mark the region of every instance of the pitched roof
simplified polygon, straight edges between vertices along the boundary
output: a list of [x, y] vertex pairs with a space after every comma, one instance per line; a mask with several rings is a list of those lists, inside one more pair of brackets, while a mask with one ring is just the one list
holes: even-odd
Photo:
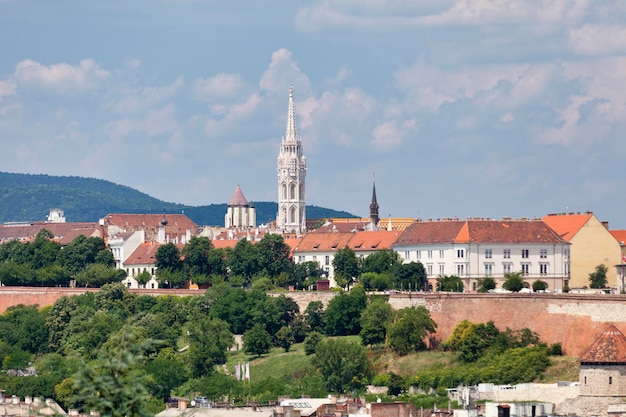
[[570, 241], [586, 223], [590, 220], [594, 213], [586, 212], [588, 213], [572, 213], [548, 214], [541, 219], [560, 236], [566, 241]]
[[611, 323], [607, 328], [580, 358], [581, 364], [595, 364], [599, 363], [610, 364], [626, 364], [626, 337]]
[[501, 243], [565, 243], [547, 224], [540, 220], [501, 220], [469, 219], [464, 221], [458, 220], [452, 220], [417, 222], [408, 226], [397, 239], [393, 246], [423, 244], [464, 243], [482, 243], [486, 242]]
[[155, 254], [160, 246], [161, 245], [155, 242], [146, 242], [139, 245], [133, 252], [124, 262], [124, 266], [154, 264], [155, 262]]
[[239, 185], [237, 185], [235, 190], [231, 198], [228, 203], [229, 208], [230, 207], [247, 207], [249, 204], [242, 191]]
[[190, 218], [183, 214], [107, 214], [104, 218], [105, 225], [115, 225], [121, 227], [127, 227], [132, 228], [135, 230], [140, 230], [143, 228], [157, 228], [161, 226], [161, 222], [166, 219], [168, 228], [173, 227], [182, 230], [195, 230], [198, 226]]
[[11, 240], [33, 240], [39, 231], [44, 228], [50, 231], [53, 235], [55, 240], [57, 240], [62, 244], [70, 243], [67, 241], [71, 236], [71, 240], [81, 234], [87, 237], [94, 236], [102, 237], [99, 231], [98, 223], [92, 222], [76, 222], [58, 223], [36, 222], [35, 223], [0, 225], [0, 243]]
[[334, 251], [345, 248], [354, 234], [349, 232], [311, 232], [303, 236], [302, 239], [294, 249], [294, 252], [312, 252], [316, 251], [323, 252]]
[[609, 232], [611, 233], [611, 234], [618, 242], [622, 243], [626, 243], [626, 230], [613, 230]]
[[361, 231], [354, 233], [349, 242], [349, 247], [356, 252], [363, 251], [369, 251], [387, 249], [391, 249], [392, 245], [396, 240], [400, 236], [401, 232], [397, 231], [377, 230], [379, 231]]

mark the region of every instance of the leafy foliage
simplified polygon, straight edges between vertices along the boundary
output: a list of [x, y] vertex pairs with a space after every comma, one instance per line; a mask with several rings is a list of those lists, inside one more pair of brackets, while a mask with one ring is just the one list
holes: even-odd
[[317, 345], [314, 358], [313, 363], [319, 370], [323, 377], [327, 389], [332, 392], [344, 393], [348, 391], [360, 389], [366, 385], [371, 375], [371, 364], [367, 356], [365, 348], [356, 342], [348, 341], [344, 339], [327, 338], [320, 341]]
[[589, 278], [590, 288], [605, 288], [608, 282], [607, 277], [608, 268], [605, 265], [601, 264], [597, 265], [594, 272], [589, 274]]
[[464, 288], [464, 284], [460, 277], [454, 275], [450, 276], [442, 275], [437, 278], [437, 290], [445, 292], [463, 292]]
[[514, 272], [510, 273], [505, 273], [505, 281], [501, 286], [506, 290], [514, 292], [518, 292], [525, 287], [525, 283], [521, 272]]
[[496, 288], [496, 284], [495, 280], [491, 277], [484, 277], [477, 280], [477, 292], [482, 293], [487, 293]]
[[432, 319], [428, 310], [422, 306], [416, 307], [405, 308], [395, 312], [393, 320], [388, 329], [387, 342], [389, 346], [401, 355], [405, 355], [413, 351], [417, 351], [426, 349], [426, 345], [425, 340], [428, 335], [435, 332], [436, 328], [436, 324]]

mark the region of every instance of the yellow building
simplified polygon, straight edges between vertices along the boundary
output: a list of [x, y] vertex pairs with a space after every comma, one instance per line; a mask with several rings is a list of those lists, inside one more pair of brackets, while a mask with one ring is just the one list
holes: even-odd
[[620, 244], [608, 230], [608, 223], [600, 222], [592, 212], [572, 213], [550, 214], [543, 217], [543, 221], [565, 240], [571, 244], [569, 250], [570, 279], [569, 288], [589, 287], [589, 274], [593, 273], [598, 265], [604, 264], [607, 268], [607, 274], [608, 286], [621, 291], [621, 282], [618, 282], [616, 265], [620, 263], [621, 257], [621, 251]]

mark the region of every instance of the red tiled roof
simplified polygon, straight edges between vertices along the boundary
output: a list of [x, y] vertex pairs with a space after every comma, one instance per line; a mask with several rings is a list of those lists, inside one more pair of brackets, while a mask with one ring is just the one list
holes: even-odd
[[183, 214], [108, 214], [104, 217], [105, 225], [115, 225], [121, 227], [128, 227], [136, 230], [140, 230], [143, 228], [157, 228], [161, 226], [161, 221], [165, 218], [168, 228], [174, 227], [181, 230], [194, 230], [198, 227], [190, 218]]
[[490, 220], [481, 219], [477, 220], [452, 220], [417, 222], [408, 226], [395, 242], [393, 246], [424, 244], [486, 242], [503, 243], [509, 242], [540, 243], [563, 243], [563, 241], [547, 224], [540, 220]]
[[135, 250], [124, 262], [124, 266], [135, 265], [155, 264], [155, 256], [156, 252], [160, 246], [160, 244], [153, 242], [146, 242], [139, 245]]
[[228, 203], [229, 208], [230, 207], [245, 207], [249, 205], [249, 204], [242, 191], [239, 185], [238, 184], [234, 192], [234, 193]]
[[580, 358], [580, 363], [591, 364], [597, 363], [612, 364], [626, 364], [626, 338], [612, 323], [599, 337], [591, 346]]
[[347, 246], [354, 233], [334, 232], [312, 232], [306, 234], [294, 249], [294, 252], [332, 251], [342, 249]]
[[609, 232], [611, 233], [611, 234], [618, 242], [622, 243], [626, 243], [626, 230], [613, 230]]
[[361, 231], [354, 233], [349, 243], [349, 247], [356, 252], [361, 251], [369, 251], [387, 249], [391, 249], [392, 245], [396, 240], [400, 236], [401, 232], [395, 231], [377, 230], [379, 231]]
[[30, 240], [34, 239], [39, 231], [44, 228], [48, 230], [53, 234], [54, 238], [62, 243], [66, 241], [65, 237], [72, 235], [74, 238], [80, 234], [87, 236], [100, 236], [98, 228], [98, 223], [92, 222], [77, 222], [57, 223], [35, 222], [37, 223], [14, 225], [0, 225], [0, 242], [12, 240]]
[[541, 219], [560, 236], [566, 241], [570, 241], [589, 220], [593, 215], [593, 213], [571, 213], [567, 214], [549, 214]]

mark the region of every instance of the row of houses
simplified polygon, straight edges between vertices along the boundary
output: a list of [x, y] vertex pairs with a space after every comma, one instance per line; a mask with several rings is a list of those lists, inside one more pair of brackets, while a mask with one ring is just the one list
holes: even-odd
[[[379, 250], [395, 250], [404, 263], [421, 261], [432, 284], [441, 275], [456, 275], [462, 279], [466, 290], [475, 291], [479, 278], [492, 277], [501, 286], [506, 273], [521, 272], [529, 285], [536, 280], [547, 282], [549, 291], [561, 291], [564, 287], [577, 288], [588, 286], [589, 275], [601, 264], [608, 268], [608, 286], [620, 292], [624, 289], [625, 230], [610, 230], [607, 223], [601, 222], [592, 212], [551, 214], [537, 219], [504, 219], [470, 218], [463, 220], [455, 218], [421, 220], [417, 219], [381, 219], [377, 226], [367, 219], [328, 219], [321, 227], [303, 234], [283, 234], [284, 240], [291, 249], [294, 262], [316, 261], [326, 273], [332, 287], [334, 283], [333, 258], [338, 250], [349, 247], [362, 259]], [[207, 236], [217, 248], [234, 247], [238, 241], [244, 238], [253, 243], [259, 241], [265, 233], [276, 233], [269, 226], [237, 228], [199, 226], [183, 214], [108, 214], [97, 222], [66, 223], [62, 210], [54, 209], [46, 222], [16, 223], [0, 225], [0, 243], [14, 239], [27, 240], [33, 238], [42, 227], [50, 230], [57, 240], [64, 245], [80, 235], [103, 237], [113, 253], [117, 268], [125, 270], [127, 274], [126, 284], [130, 287], [139, 287], [135, 277], [146, 270], [153, 278], [144, 286], [157, 289], [158, 283], [155, 278], [155, 254], [161, 244], [171, 242], [182, 247], [193, 236]]]

